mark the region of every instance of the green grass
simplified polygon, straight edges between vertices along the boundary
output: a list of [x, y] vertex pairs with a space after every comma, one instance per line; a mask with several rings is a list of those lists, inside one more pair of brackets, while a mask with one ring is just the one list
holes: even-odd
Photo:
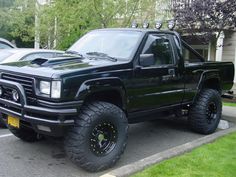
[[204, 145], [196, 149], [191, 152], [185, 154], [165, 161], [161, 163], [148, 168], [142, 172], [136, 174], [132, 177], [171, 177], [169, 176], [176, 177], [236, 177], [236, 133], [233, 133], [217, 140], [210, 144]]
[[227, 102], [223, 102], [223, 105], [226, 106], [236, 107], [236, 103]]

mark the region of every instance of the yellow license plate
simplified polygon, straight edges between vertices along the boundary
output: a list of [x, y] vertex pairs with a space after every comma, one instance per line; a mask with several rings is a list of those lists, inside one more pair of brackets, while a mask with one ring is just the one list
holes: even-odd
[[19, 118], [11, 117], [13, 116], [8, 116], [7, 122], [8, 124], [9, 125], [16, 128], [20, 128], [20, 122]]

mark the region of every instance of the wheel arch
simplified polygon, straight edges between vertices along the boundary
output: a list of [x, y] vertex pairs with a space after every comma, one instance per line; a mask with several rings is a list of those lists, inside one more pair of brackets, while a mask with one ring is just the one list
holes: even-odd
[[84, 103], [91, 101], [103, 101], [111, 103], [119, 107], [124, 111], [126, 111], [127, 107], [126, 96], [126, 91], [124, 85], [120, 79], [115, 77], [111, 77], [107, 78], [102, 78], [89, 80], [84, 82], [80, 87], [77, 92], [76, 97], [77, 100], [81, 100]]
[[194, 98], [194, 103], [195, 101], [199, 95], [202, 90], [205, 89], [212, 89], [218, 91], [220, 95], [222, 93], [222, 89], [221, 80], [219, 72], [219, 70], [210, 70], [203, 72], [200, 78], [200, 80], [197, 87], [197, 92]]
[[219, 92], [220, 94], [222, 91], [222, 90], [220, 82], [220, 78], [208, 78], [210, 79], [206, 79], [202, 84], [201, 89], [207, 89], [205, 88], [212, 89], [213, 89]]

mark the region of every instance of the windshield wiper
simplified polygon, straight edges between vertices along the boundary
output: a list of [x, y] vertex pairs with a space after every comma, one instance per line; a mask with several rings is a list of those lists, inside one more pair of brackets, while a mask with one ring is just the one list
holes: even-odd
[[89, 52], [85, 54], [87, 55], [91, 55], [100, 57], [108, 59], [115, 62], [117, 61], [117, 59], [108, 55], [108, 54], [100, 52]]
[[83, 58], [83, 55], [76, 51], [70, 50], [68, 50], [64, 53], [69, 54], [78, 55]]

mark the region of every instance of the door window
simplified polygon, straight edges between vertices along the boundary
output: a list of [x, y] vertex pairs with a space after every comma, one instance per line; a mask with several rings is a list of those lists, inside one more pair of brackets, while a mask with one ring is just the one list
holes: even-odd
[[12, 48], [12, 47], [4, 43], [1, 43], [0, 41], [0, 49], [8, 49]]
[[54, 57], [54, 53], [46, 52], [42, 52], [38, 53], [34, 53], [30, 54], [20, 60], [33, 60], [39, 58], [53, 58]]
[[149, 36], [143, 49], [142, 54], [153, 54], [154, 56], [155, 62], [154, 66], [163, 65], [173, 64], [173, 57], [172, 50], [170, 42], [170, 40], [165, 36], [149, 35]]

